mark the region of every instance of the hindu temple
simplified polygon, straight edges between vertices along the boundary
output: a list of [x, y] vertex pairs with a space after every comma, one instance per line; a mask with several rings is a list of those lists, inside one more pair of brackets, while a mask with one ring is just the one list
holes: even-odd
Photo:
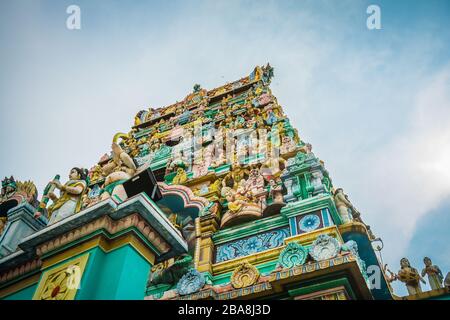
[[[180, 300], [278, 299], [291, 300], [395, 300], [450, 299], [450, 276], [445, 274], [426, 256], [420, 272], [403, 257], [395, 273], [380, 262], [380, 239], [363, 220], [363, 216], [341, 187], [334, 185], [324, 163], [314, 152], [311, 144], [303, 141], [271, 91], [270, 85], [274, 75], [273, 66], [256, 66], [249, 75], [209, 91], [197, 83], [183, 100], [164, 107], [141, 110], [130, 120], [131, 130], [111, 136], [111, 145], [99, 151], [99, 161], [90, 168], [81, 168], [68, 164], [66, 173], [49, 172], [50, 181], [44, 190], [38, 190], [32, 181], [20, 181], [12, 176], [3, 179], [0, 200], [0, 299], [17, 300], [95, 300], [99, 299]], [[396, 296], [391, 284], [397, 280], [406, 285], [408, 296]]]

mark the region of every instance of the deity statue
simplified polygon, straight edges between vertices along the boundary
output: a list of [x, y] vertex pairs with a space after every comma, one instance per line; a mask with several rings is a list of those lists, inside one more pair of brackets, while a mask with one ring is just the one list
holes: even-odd
[[280, 153], [283, 154], [295, 151], [296, 147], [296, 145], [294, 141], [291, 137], [287, 136], [283, 136], [282, 139], [282, 143], [280, 149]]
[[344, 193], [342, 188], [337, 188], [334, 194], [334, 198], [336, 207], [337, 208], [341, 218], [342, 222], [345, 223], [350, 222], [351, 212], [357, 212], [357, 211]]
[[2, 187], [0, 195], [0, 202], [1, 202], [11, 197], [17, 189], [17, 185], [15, 180], [13, 176], [12, 176], [9, 178], [5, 177], [3, 181], [2, 179]]
[[91, 183], [94, 182], [100, 181], [103, 177], [102, 173], [102, 169], [100, 165], [97, 164], [89, 169], [88, 175]]
[[282, 193], [282, 185], [281, 183], [277, 183], [275, 180], [271, 179], [269, 182], [269, 193], [272, 199], [273, 203], [284, 203], [284, 201]]
[[193, 156], [193, 163], [192, 167], [193, 177], [194, 178], [200, 177], [206, 175], [208, 172], [209, 166], [211, 165], [213, 156], [211, 148], [212, 145], [209, 145], [202, 150], [202, 149], [200, 149], [194, 152]]
[[406, 285], [409, 295], [414, 295], [422, 292], [421, 285], [420, 287], [420, 282], [426, 283], [415, 268], [411, 267], [409, 260], [406, 258], [402, 258], [400, 262], [401, 268], [398, 273], [393, 275], [389, 280], [392, 281], [398, 280], [402, 282]]
[[428, 279], [431, 289], [434, 290], [442, 288], [443, 276], [442, 272], [438, 266], [437, 265], [433, 265], [431, 260], [428, 256], [423, 259], [425, 266], [421, 274], [423, 278], [426, 275], [428, 275]]
[[234, 183], [233, 187], [235, 188], [239, 185], [240, 181], [244, 179], [249, 175], [249, 171], [238, 164], [237, 164], [235, 168], [232, 172], [232, 178]]
[[211, 192], [220, 192], [221, 185], [222, 181], [222, 179], [218, 179], [216, 180], [212, 183], [209, 186], [208, 191]]
[[249, 176], [246, 182], [246, 186], [250, 193], [254, 196], [258, 196], [264, 193], [265, 189], [264, 188], [264, 179], [262, 175], [261, 174], [259, 169], [255, 167], [250, 170], [249, 175]]
[[177, 170], [177, 173], [175, 177], [173, 178], [172, 183], [176, 185], [177, 184], [181, 184], [185, 183], [188, 179], [188, 178], [187, 174], [183, 168], [179, 167]]
[[214, 167], [218, 167], [226, 163], [226, 159], [224, 151], [222, 145], [217, 145], [214, 149], [215, 152], [212, 152], [212, 154], [213, 158], [210, 166]]
[[106, 176], [104, 184], [103, 191], [100, 197], [101, 201], [107, 199], [110, 197], [121, 198], [119, 199], [124, 200], [123, 198], [126, 193], [124, 189], [122, 184], [129, 179], [135, 174], [137, 169], [131, 157], [116, 143], [112, 143], [112, 150], [113, 158], [107, 164], [102, 167], [103, 176]]
[[286, 167], [286, 162], [283, 158], [279, 157], [269, 157], [263, 164], [260, 169], [263, 176], [266, 181], [275, 180], [278, 184], [281, 180], [281, 175]]
[[244, 205], [245, 206], [249, 201], [249, 199], [245, 196], [246, 192], [246, 190], [244, 184], [245, 183], [241, 183], [237, 190], [235, 190], [229, 187], [223, 187], [221, 193], [222, 197], [224, 197], [228, 202], [228, 208], [232, 213], [236, 213], [240, 211]]
[[51, 225], [80, 211], [82, 204], [82, 198], [87, 188], [87, 170], [85, 169], [75, 167], [71, 169], [69, 176], [69, 180], [63, 185], [56, 179], [50, 182], [55, 188], [60, 190], [60, 197], [57, 197], [52, 191], [47, 196], [53, 201], [52, 205], [48, 207], [49, 220], [48, 224]]
[[166, 168], [166, 172], [165, 173], [166, 175], [173, 172], [177, 170], [177, 168], [186, 168], [187, 163], [187, 159], [185, 155], [183, 153], [181, 148], [177, 146], [172, 149], [172, 156], [169, 160], [168, 164]]
[[267, 125], [271, 126], [277, 122], [279, 118], [277, 116], [275, 112], [272, 108], [269, 108], [267, 111], [265, 119], [264, 119]]
[[36, 187], [33, 182], [29, 181], [22, 182], [20, 181], [16, 181], [12, 175], [10, 178], [5, 177], [2, 181], [1, 187], [0, 198], [0, 233], [7, 223], [8, 211], [12, 208], [24, 202], [28, 203], [35, 208], [38, 204], [37, 199], [37, 191]]

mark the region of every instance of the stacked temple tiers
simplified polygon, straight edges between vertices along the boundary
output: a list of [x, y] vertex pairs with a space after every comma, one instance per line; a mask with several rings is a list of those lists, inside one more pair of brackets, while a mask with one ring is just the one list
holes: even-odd
[[[421, 294], [419, 281], [408, 261], [403, 261], [400, 273], [387, 275], [386, 268], [379, 263], [373, 244], [378, 241], [341, 188], [335, 188], [324, 164], [312, 151], [312, 146], [302, 140], [269, 88], [274, 69], [269, 65], [254, 68], [249, 76], [209, 91], [197, 84], [183, 101], [161, 108], [150, 108], [137, 113], [131, 131], [114, 135], [110, 153], [105, 155], [89, 170], [73, 167], [65, 184], [56, 176], [45, 189], [39, 202], [34, 184], [16, 182], [12, 177], [4, 180], [0, 205], [0, 298], [13, 299], [137, 299], [156, 300], [191, 299], [393, 299], [389, 282], [397, 279], [407, 283], [411, 295]], [[440, 274], [434, 283], [440, 296], [448, 294]], [[437, 271], [430, 264], [426, 274], [436, 277]]]

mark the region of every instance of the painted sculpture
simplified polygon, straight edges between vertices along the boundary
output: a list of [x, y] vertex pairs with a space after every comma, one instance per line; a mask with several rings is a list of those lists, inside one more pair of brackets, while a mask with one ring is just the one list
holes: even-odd
[[192, 268], [193, 264], [193, 260], [191, 256], [187, 254], [182, 255], [157, 264], [151, 268], [150, 275], [148, 281], [148, 285], [159, 285], [164, 284], [173, 285], [177, 284], [180, 279], [186, 274], [188, 270]]
[[244, 261], [233, 271], [230, 281], [232, 286], [236, 289], [243, 288], [250, 286], [254, 284], [258, 281], [260, 274], [257, 268], [248, 262]]
[[308, 251], [301, 244], [294, 242], [289, 242], [286, 246], [281, 252], [278, 259], [278, 264], [283, 268], [291, 268], [297, 266], [303, 265], [306, 260], [308, 255]]
[[336, 239], [328, 235], [320, 235], [312, 244], [308, 252], [315, 261], [321, 261], [330, 259], [336, 257], [340, 251], [340, 245]]
[[357, 212], [357, 211], [344, 193], [342, 188], [338, 188], [335, 192], [334, 197], [335, 202], [341, 218], [344, 223], [350, 222], [351, 218], [352, 212]]
[[126, 194], [122, 185], [126, 181], [132, 177], [136, 172], [136, 166], [130, 156], [123, 150], [119, 144], [112, 142], [112, 159], [102, 167], [103, 176], [105, 176], [104, 186], [101, 195], [101, 201], [111, 197], [120, 201], [124, 200]]
[[82, 198], [87, 186], [86, 178], [88, 173], [86, 169], [74, 167], [71, 170], [69, 174], [69, 180], [63, 185], [57, 179], [50, 182], [56, 189], [60, 190], [60, 197], [57, 197], [52, 191], [47, 196], [54, 202], [48, 208], [49, 220], [48, 224], [51, 225], [80, 211], [82, 206]]
[[16, 181], [14, 177], [10, 176], [9, 178], [5, 177], [2, 181], [0, 196], [0, 235], [1, 235], [8, 221], [8, 211], [13, 208], [23, 203], [27, 203], [34, 207], [36, 207], [38, 203], [37, 200], [37, 191], [36, 187], [33, 182], [29, 181], [22, 182], [20, 181]]
[[423, 260], [425, 267], [422, 271], [421, 274], [422, 277], [428, 276], [428, 281], [432, 290], [443, 288], [443, 287], [442, 283], [444, 278], [443, 277], [442, 271], [440, 269], [437, 265], [433, 265], [431, 260], [429, 257], [425, 257]]
[[204, 275], [199, 272], [195, 269], [191, 268], [184, 274], [180, 280], [177, 285], [177, 290], [180, 295], [186, 295], [197, 292], [198, 291], [205, 285], [206, 281]]
[[409, 295], [413, 295], [418, 294], [422, 292], [422, 288], [421, 287], [420, 282], [425, 283], [424, 279], [420, 275], [417, 269], [411, 266], [409, 260], [406, 258], [402, 258], [400, 262], [401, 269], [399, 270], [397, 274], [393, 274], [390, 280], [391, 282], [397, 280], [403, 282], [406, 286]]

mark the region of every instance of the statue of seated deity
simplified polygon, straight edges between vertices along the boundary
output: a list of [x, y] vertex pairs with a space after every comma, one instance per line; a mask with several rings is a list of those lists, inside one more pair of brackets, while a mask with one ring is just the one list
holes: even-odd
[[249, 190], [245, 178], [238, 183], [236, 190], [228, 186], [224, 186], [221, 191], [221, 195], [227, 200], [228, 210], [222, 217], [220, 227], [225, 227], [235, 225], [238, 223], [256, 219], [261, 217], [262, 213], [262, 206], [256, 202], [259, 200], [255, 198]]

